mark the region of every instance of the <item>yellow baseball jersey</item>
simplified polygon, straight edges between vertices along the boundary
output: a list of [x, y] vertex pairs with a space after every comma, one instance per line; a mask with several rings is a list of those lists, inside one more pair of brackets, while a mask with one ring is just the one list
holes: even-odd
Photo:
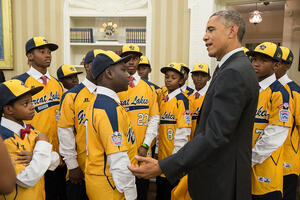
[[166, 87], [167, 86], [163, 86], [163, 87], [156, 89], [157, 97], [157, 101], [159, 106], [163, 100], [164, 102], [164, 97], [167, 95], [168, 91]]
[[283, 158], [283, 175], [295, 174], [298, 175], [299, 173], [300, 167], [300, 163], [299, 142], [299, 133], [297, 128], [300, 124], [300, 88], [296, 83], [292, 81], [284, 85], [285, 88], [288, 92], [290, 96], [291, 100], [290, 106], [292, 110], [293, 115], [292, 120], [293, 120], [293, 124], [291, 128], [290, 129], [289, 134], [283, 146], [284, 147]]
[[188, 189], [188, 175], [185, 175], [180, 181], [177, 186], [174, 187], [171, 194], [171, 200], [192, 200], [189, 194]]
[[191, 120], [189, 110], [189, 102], [187, 97], [182, 93], [180, 93], [173, 98], [166, 102], [162, 101], [160, 105], [160, 118], [159, 137], [158, 160], [164, 159], [172, 154], [174, 147], [174, 138], [177, 128], [191, 127]]
[[203, 101], [205, 97], [205, 95], [201, 96], [197, 99], [196, 100], [194, 95], [191, 95], [188, 97], [190, 105], [190, 110], [192, 122], [191, 135], [189, 136], [189, 140], [193, 138], [194, 132], [197, 124], [197, 120], [199, 115], [200, 110], [202, 106]]
[[[292, 118], [290, 109], [289, 104], [290, 98], [288, 93], [280, 83], [276, 80], [267, 88], [259, 93], [259, 96], [256, 114], [254, 123], [253, 134], [252, 147], [254, 147], [256, 142], [260, 135], [264, 133], [264, 129], [270, 124], [288, 127], [292, 127]], [[267, 158], [264, 162], [260, 164], [256, 164], [252, 169], [252, 195], [261, 195], [269, 193], [275, 191], [282, 191], [283, 185], [283, 145], [273, 152], [271, 156]]]
[[86, 130], [85, 123], [87, 110], [89, 105], [93, 102], [96, 97], [96, 94], [91, 93], [88, 89], [83, 83], [81, 83], [74, 87], [63, 95], [60, 106], [60, 118], [58, 122], [58, 126], [64, 128], [73, 128], [74, 130], [75, 138], [76, 142], [77, 160], [80, 167], [83, 172], [85, 168], [86, 152]]
[[[0, 125], [0, 134], [5, 144], [9, 154], [12, 160], [14, 161], [17, 157], [16, 153], [23, 151], [33, 152], [35, 145], [35, 140], [39, 133], [31, 128], [31, 130], [29, 134], [22, 140], [17, 134], [6, 128]], [[0, 195], [0, 200], [33, 200], [31, 199], [40, 200], [45, 200], [44, 178], [43, 176], [36, 184], [34, 187], [28, 188], [24, 188], [18, 185], [17, 184], [13, 192], [8, 195]], [[26, 168], [27, 167], [22, 164], [18, 164], [17, 162], [13, 162], [15, 163], [14, 167], [15, 167], [16, 174], [20, 173], [20, 172]]]
[[[157, 96], [155, 91], [150, 85], [150, 84], [142, 79], [141, 78], [137, 85], [133, 88], [129, 87], [127, 91], [122, 92], [118, 93], [122, 106], [126, 109], [136, 138], [136, 143], [137, 147], [141, 146], [144, 140], [146, 131], [148, 124], [149, 117], [155, 115], [159, 115], [157, 100]], [[148, 154], [150, 157], [151, 153], [151, 149], [149, 149]]]
[[185, 91], [182, 91], [183, 94], [188, 97], [192, 94], [193, 94], [193, 91], [195, 91], [191, 88], [187, 86]]
[[59, 109], [60, 101], [64, 91], [62, 84], [52, 76], [45, 87], [42, 83], [25, 73], [16, 78], [24, 82], [26, 86], [30, 88], [40, 86], [44, 86], [43, 90], [36, 94], [32, 96], [32, 101], [35, 108], [35, 117], [31, 120], [26, 122], [33, 126], [42, 133], [46, 134], [49, 138], [49, 142], [53, 145], [53, 151], [59, 152], [59, 145], [57, 133], [57, 122], [59, 115]]
[[135, 145], [135, 136], [131, 127], [129, 119], [126, 110], [117, 102], [113, 99], [105, 95], [98, 94], [93, 104], [92, 104], [87, 112], [87, 156], [85, 174], [86, 188], [89, 199], [101, 199], [101, 197], [108, 199], [121, 199], [125, 197], [119, 193], [116, 188], [113, 181], [112, 176], [109, 170], [109, 166], [107, 162], [107, 155], [123, 151], [127, 151], [129, 157], [131, 162], [134, 160], [134, 157], [137, 153], [137, 149]]

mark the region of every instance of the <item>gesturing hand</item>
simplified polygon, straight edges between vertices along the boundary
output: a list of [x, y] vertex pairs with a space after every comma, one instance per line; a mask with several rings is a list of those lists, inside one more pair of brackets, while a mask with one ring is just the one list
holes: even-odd
[[159, 175], [163, 172], [162, 171], [158, 163], [158, 160], [148, 157], [135, 156], [135, 159], [140, 162], [144, 162], [145, 164], [140, 166], [136, 165], [134, 165], [128, 166], [128, 169], [136, 176], [140, 178], [144, 178], [147, 179], [158, 176]]

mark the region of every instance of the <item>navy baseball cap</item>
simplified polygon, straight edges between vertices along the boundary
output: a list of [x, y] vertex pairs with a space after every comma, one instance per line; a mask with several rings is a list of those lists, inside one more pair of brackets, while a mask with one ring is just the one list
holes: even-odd
[[93, 61], [97, 54], [98, 56], [98, 54], [106, 51], [99, 49], [95, 49], [90, 51], [86, 54], [86, 55], [84, 59], [84, 64], [88, 64], [92, 62], [93, 62]]
[[76, 69], [73, 65], [69, 65], [65, 64], [65, 65], [60, 66], [57, 71], [57, 78], [59, 79], [67, 77], [75, 74], [80, 74], [84, 72], [80, 72], [76, 70]]
[[29, 93], [32, 95], [34, 95], [41, 91], [43, 88], [43, 86], [34, 87], [30, 89], [21, 81], [16, 79], [12, 79], [2, 83], [1, 85], [0, 83], [0, 93], [3, 95], [0, 95], [0, 110], [11, 101], [16, 99], [22, 95]]
[[44, 46], [48, 46], [51, 51], [54, 51], [58, 49], [58, 45], [57, 45], [53, 43], [48, 43], [48, 41], [43, 37], [34, 37], [30, 39], [29, 39], [26, 44], [25, 46], [26, 54], [31, 50], [37, 48]]
[[93, 78], [95, 79], [103, 72], [109, 67], [112, 65], [114, 65], [122, 62], [126, 63], [127, 62], [131, 59], [131, 55], [126, 56], [122, 58], [112, 51], [105, 51], [103, 52], [98, 54], [95, 59], [94, 59], [92, 64], [91, 71]]

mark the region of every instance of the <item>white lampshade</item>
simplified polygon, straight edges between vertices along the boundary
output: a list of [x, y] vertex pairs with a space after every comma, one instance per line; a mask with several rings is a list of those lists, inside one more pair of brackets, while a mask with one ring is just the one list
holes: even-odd
[[254, 11], [250, 13], [249, 22], [255, 24], [257, 24], [261, 22], [262, 20], [261, 12], [257, 11], [259, 10], [254, 10]]

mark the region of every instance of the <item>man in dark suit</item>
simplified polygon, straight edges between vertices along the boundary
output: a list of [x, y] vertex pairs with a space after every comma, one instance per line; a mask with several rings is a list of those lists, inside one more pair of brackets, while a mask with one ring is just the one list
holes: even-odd
[[203, 39], [207, 47], [208, 53], [210, 57], [214, 57], [220, 62], [216, 69], [206, 95], [195, 132], [194, 138], [175, 154], [169, 157], [159, 161], [153, 159], [136, 156], [137, 160], [147, 163], [142, 166], [129, 166], [129, 169], [138, 177], [149, 178], [164, 173], [170, 182], [174, 183], [186, 174], [188, 174], [188, 182], [189, 192], [193, 200], [220, 200], [251, 200], [251, 153], [252, 131], [258, 98], [258, 82], [254, 71], [249, 59], [245, 56], [241, 47], [241, 43], [245, 30], [245, 22], [239, 13], [235, 11], [220, 11], [215, 13], [209, 18], [206, 29], [206, 33]]

